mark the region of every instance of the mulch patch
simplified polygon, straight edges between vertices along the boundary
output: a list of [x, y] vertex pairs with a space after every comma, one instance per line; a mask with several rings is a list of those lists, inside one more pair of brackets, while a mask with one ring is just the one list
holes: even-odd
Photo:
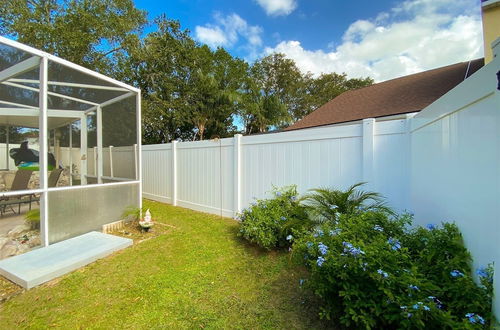
[[141, 228], [138, 221], [133, 221], [125, 224], [124, 228], [116, 231], [110, 232], [109, 234], [123, 237], [133, 239], [134, 243], [135, 244], [163, 235], [176, 227], [169, 225], [157, 222], [154, 223], [154, 226], [147, 231]]

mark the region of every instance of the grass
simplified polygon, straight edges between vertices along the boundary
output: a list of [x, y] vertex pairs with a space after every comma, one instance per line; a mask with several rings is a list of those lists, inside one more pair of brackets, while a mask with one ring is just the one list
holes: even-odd
[[144, 207], [151, 209], [154, 220], [169, 225], [169, 230], [164, 234], [140, 243], [61, 278], [13, 297], [0, 305], [0, 323], [3, 328], [43, 328], [50, 327], [75, 328], [248, 328], [256, 329], [277, 328], [327, 328], [327, 323], [318, 320], [318, 312], [312, 299], [298, 286], [299, 279], [305, 275], [303, 270], [294, 266], [289, 259], [289, 254], [282, 252], [265, 252], [247, 244], [235, 236], [239, 225], [232, 220], [145, 200]]

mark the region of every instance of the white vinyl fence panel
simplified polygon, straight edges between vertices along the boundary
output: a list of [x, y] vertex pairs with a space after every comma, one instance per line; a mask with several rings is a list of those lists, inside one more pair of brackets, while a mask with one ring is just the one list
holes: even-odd
[[143, 192], [144, 197], [163, 202], [172, 203], [172, 175], [172, 148], [171, 144], [164, 144], [160, 145], [146, 145], [142, 146], [142, 168], [143, 172], [142, 185], [148, 189]]
[[[407, 171], [408, 151], [406, 147], [408, 142], [407, 120], [396, 120], [389, 122], [377, 122], [371, 118], [360, 123], [339, 126], [251, 136], [238, 136], [218, 140], [143, 146], [143, 192], [145, 197], [223, 216], [234, 216], [256, 199], [265, 198], [274, 187], [297, 185], [299, 192], [304, 193], [313, 188], [328, 187], [344, 189], [355, 183], [365, 181], [370, 183], [365, 188], [383, 192], [390, 199], [390, 204], [398, 210], [407, 209], [407, 196], [405, 189], [408, 175]], [[375, 149], [384, 150], [378, 154]]]

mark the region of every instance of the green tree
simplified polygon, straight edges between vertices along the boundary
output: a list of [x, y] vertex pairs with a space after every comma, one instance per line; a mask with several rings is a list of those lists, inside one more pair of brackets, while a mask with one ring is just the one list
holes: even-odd
[[145, 143], [158, 143], [170, 141], [174, 139], [191, 140], [227, 136], [234, 132], [236, 128], [233, 124], [240, 97], [240, 90], [248, 65], [243, 61], [233, 57], [222, 48], [213, 51], [205, 45], [199, 45], [189, 35], [189, 31], [182, 30], [179, 22], [161, 16], [156, 22], [158, 29], [147, 36], [139, 47], [131, 53], [128, 64], [123, 66], [129, 68], [128, 74], [143, 91], [144, 139]]
[[364, 87], [371, 85], [374, 81], [370, 77], [362, 78], [356, 78], [348, 79], [346, 73], [340, 74], [336, 73], [325, 73], [316, 78], [310, 78], [308, 84], [308, 100], [307, 102], [309, 111], [313, 111], [339, 95], [347, 91]]
[[266, 95], [262, 92], [261, 84], [251, 76], [248, 76], [243, 86], [242, 95], [240, 104], [239, 113], [243, 126], [243, 133], [245, 134], [260, 133], [265, 132], [275, 127], [279, 127], [283, 125], [288, 121], [289, 117], [286, 106], [280, 100], [277, 96], [272, 94]]
[[132, 0], [11, 0], [0, 2], [0, 34], [13, 37], [22, 42], [56, 55], [73, 62], [101, 72], [110, 74], [113, 70], [116, 56], [120, 53], [127, 52], [127, 48], [137, 43], [139, 39], [139, 34], [147, 21], [146, 12], [136, 9]]
[[234, 131], [233, 120], [235, 114], [237, 110], [237, 103], [240, 98], [239, 91], [244, 77], [246, 65], [243, 61], [234, 58], [222, 48], [212, 52], [206, 45], [195, 48], [194, 59], [192, 62], [190, 80], [188, 84], [189, 92], [187, 99], [188, 101], [187, 109], [185, 118], [191, 121], [195, 128], [195, 132], [193, 139], [203, 139], [208, 132], [208, 138], [215, 137], [223, 137]]
[[288, 113], [288, 118], [279, 126], [285, 126], [302, 118], [308, 113], [304, 106], [304, 98], [307, 92], [306, 79], [307, 75], [303, 74], [292, 59], [286, 58], [284, 54], [274, 53], [263, 58], [255, 62], [251, 69], [250, 73], [257, 82], [263, 95], [268, 98], [272, 96], [278, 100], [286, 109]]

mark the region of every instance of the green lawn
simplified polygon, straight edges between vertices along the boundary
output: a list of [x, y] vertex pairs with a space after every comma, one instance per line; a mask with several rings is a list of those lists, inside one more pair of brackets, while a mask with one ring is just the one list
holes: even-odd
[[55, 281], [16, 296], [0, 305], [0, 328], [5, 329], [22, 327], [37, 328], [54, 327], [73, 328], [315, 328], [325, 328], [327, 323], [318, 321], [315, 305], [298, 286], [299, 279], [304, 276], [304, 271], [293, 266], [287, 253], [265, 252], [249, 245], [235, 236], [239, 226], [235, 221], [145, 200], [144, 207], [150, 208], [155, 220], [175, 227], [168, 230], [165, 234], [141, 243], [65, 276], [59, 281]]

